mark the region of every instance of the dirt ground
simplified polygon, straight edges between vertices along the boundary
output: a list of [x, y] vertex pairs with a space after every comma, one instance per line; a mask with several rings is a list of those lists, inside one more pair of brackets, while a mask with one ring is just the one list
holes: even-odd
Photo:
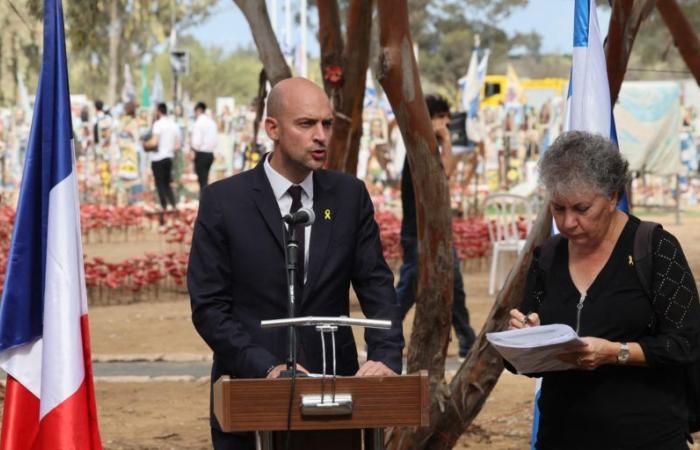
[[[208, 419], [208, 380], [155, 380], [144, 382], [120, 382], [97, 378], [96, 392], [102, 438], [105, 449], [210, 449]], [[153, 359], [165, 357], [182, 360], [199, 360], [210, 357], [209, 350], [191, 326], [188, 298], [183, 292], [160, 296], [159, 300], [120, 305], [90, 307], [90, 318], [93, 358], [101, 360], [115, 358], [140, 358]], [[534, 382], [526, 377], [516, 376], [506, 372], [502, 376], [478, 417], [462, 437], [455, 448], [506, 450], [529, 448]], [[486, 261], [465, 267], [464, 276], [468, 304], [474, 329], [480, 329], [493, 303], [494, 297], [487, 295], [488, 273]], [[683, 226], [673, 225], [673, 216], [643, 216], [660, 222], [679, 238], [696, 276], [700, 275], [700, 213], [692, 212], [683, 217]], [[87, 243], [85, 253], [110, 259], [118, 259], [139, 254], [145, 248], [156, 251], [167, 247], [147, 232], [144, 237], [135, 242], [123, 243]], [[448, 354], [456, 357], [457, 347], [454, 340], [450, 344]], [[404, 324], [405, 334], [410, 335], [411, 313]]]

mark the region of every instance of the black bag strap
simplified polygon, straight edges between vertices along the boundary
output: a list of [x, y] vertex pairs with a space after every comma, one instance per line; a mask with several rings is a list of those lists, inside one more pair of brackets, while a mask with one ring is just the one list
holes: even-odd
[[641, 221], [635, 233], [633, 249], [633, 254], [635, 269], [641, 284], [650, 301], [654, 300], [652, 288], [653, 278], [653, 236], [654, 232], [657, 228], [662, 227], [659, 223], [647, 221]]

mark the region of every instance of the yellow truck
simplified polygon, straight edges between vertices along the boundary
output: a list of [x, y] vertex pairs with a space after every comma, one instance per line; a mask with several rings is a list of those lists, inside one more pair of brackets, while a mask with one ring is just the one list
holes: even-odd
[[[542, 78], [540, 79], [525, 79], [519, 80], [520, 89], [513, 87], [513, 89], [522, 90], [522, 102], [535, 107], [539, 107], [543, 103], [549, 98], [559, 96], [564, 97], [566, 94], [566, 89], [568, 85], [568, 80], [561, 78]], [[506, 75], [487, 75], [482, 89], [480, 106], [496, 106], [502, 103], [505, 104], [509, 87], [509, 77]]]

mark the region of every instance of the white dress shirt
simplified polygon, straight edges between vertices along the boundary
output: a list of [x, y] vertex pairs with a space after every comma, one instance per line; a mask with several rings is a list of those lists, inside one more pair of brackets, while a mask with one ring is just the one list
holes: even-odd
[[[283, 216], [289, 213], [292, 205], [292, 198], [288, 191], [289, 188], [295, 184], [288, 180], [271, 166], [269, 161], [274, 153], [270, 153], [265, 156], [264, 169], [267, 177], [270, 183], [281, 214]], [[313, 209], [313, 174], [309, 172], [309, 175], [298, 185], [302, 187], [302, 196], [301, 194], [302, 207]], [[311, 225], [303, 228], [305, 233], [304, 252], [304, 268], [308, 268], [309, 256], [309, 247], [311, 236]], [[305, 269], [304, 278], [304, 282], [306, 282], [306, 275], [307, 271]]]
[[176, 123], [167, 116], [163, 116], [154, 123], [152, 129], [153, 135], [158, 135], [157, 147], [157, 151], [149, 153], [150, 159], [153, 162], [160, 161], [167, 158], [173, 158], [175, 149], [178, 145], [180, 138], [180, 130]]
[[215, 121], [205, 114], [200, 114], [195, 121], [192, 128], [191, 141], [191, 148], [199, 152], [213, 153], [216, 148], [218, 141], [218, 129]]

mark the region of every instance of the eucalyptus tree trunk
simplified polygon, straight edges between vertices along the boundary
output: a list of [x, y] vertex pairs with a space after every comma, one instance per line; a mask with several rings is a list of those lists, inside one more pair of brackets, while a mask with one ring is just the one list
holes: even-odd
[[373, 0], [351, 0], [348, 9], [346, 43], [343, 50], [342, 61], [342, 85], [334, 99], [334, 120], [329, 148], [329, 155], [328, 168], [344, 171], [352, 174], [356, 174], [360, 141], [362, 134], [362, 125], [363, 103], [367, 69], [369, 64], [369, 48], [371, 31]]
[[449, 394], [441, 409], [432, 409], [429, 427], [417, 430], [409, 444], [397, 448], [422, 448], [434, 450], [438, 449], [445, 450], [453, 448], [458, 439], [478, 414], [497, 382], [503, 369], [502, 357], [486, 341], [486, 333], [505, 330], [509, 321], [509, 311], [520, 306], [524, 293], [527, 275], [535, 247], [550, 236], [552, 219], [546, 202], [545, 202], [527, 238], [526, 243], [496, 300], [483, 327], [466, 360], [456, 373], [449, 386]]
[[319, 39], [321, 55], [320, 61], [324, 84], [324, 88], [334, 107], [338, 104], [338, 100], [339, 90], [337, 84], [332, 82], [329, 78], [329, 72], [343, 67], [343, 40], [342, 36], [340, 14], [337, 0], [317, 0], [317, 6], [319, 18]]
[[626, 71], [633, 44], [641, 24], [649, 15], [654, 7], [655, 0], [615, 0], [612, 4], [612, 9], [605, 48], [607, 71], [610, 88], [611, 104], [615, 105]]
[[272, 85], [282, 80], [292, 76], [291, 71], [286, 62], [278, 43], [269, 18], [265, 1], [259, 0], [233, 0], [243, 13], [249, 25], [262, 63], [267, 77]]
[[657, 8], [669, 30], [680, 53], [687, 66], [698, 84], [700, 85], [700, 40], [691, 25], [685, 17], [683, 12], [675, 0], [660, 0], [655, 3]]
[[[418, 239], [418, 281], [416, 297], [416, 311], [408, 354], [408, 373], [427, 368], [429, 372], [431, 399], [431, 415], [440, 410], [445, 401], [444, 365], [450, 330], [453, 295], [453, 265], [451, 215], [448, 183], [441, 162], [436, 139], [424, 99], [411, 39], [408, 18], [407, 0], [378, 0], [380, 46], [378, 78], [392, 107], [405, 144], [415, 193]], [[391, 448], [413, 448], [402, 444], [412, 442], [413, 431], [407, 429], [390, 431]]]

